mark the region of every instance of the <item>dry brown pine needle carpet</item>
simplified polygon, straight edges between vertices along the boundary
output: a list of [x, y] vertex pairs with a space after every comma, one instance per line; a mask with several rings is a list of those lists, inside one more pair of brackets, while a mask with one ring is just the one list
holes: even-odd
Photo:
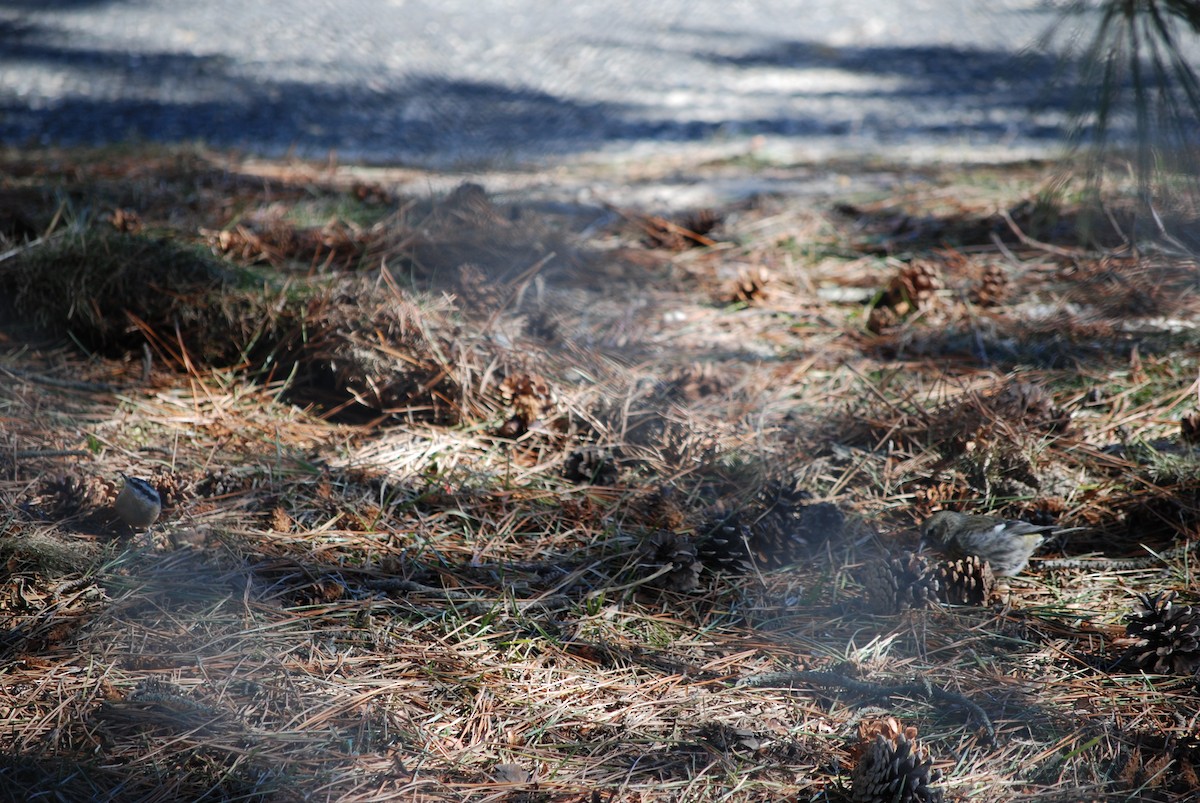
[[[910, 173], [877, 191], [821, 201], [774, 197], [679, 213], [558, 203], [470, 183], [428, 199], [397, 195], [385, 172], [246, 162], [200, 149], [164, 152], [7, 154], [0, 175], [0, 543], [4, 580], [0, 609], [0, 786], [24, 800], [683, 801], [1191, 800], [1198, 789], [1200, 626], [1195, 568], [1200, 492], [1195, 260], [1130, 242], [1136, 211], [1116, 193], [1086, 240], [1071, 193], [1051, 194], [1053, 164]], [[1020, 576], [998, 578], [986, 561], [918, 550], [917, 524], [938, 509], [986, 513], [1076, 530], [1047, 538]], [[151, 528], [129, 527], [113, 511], [124, 473], [149, 483], [163, 510]]]

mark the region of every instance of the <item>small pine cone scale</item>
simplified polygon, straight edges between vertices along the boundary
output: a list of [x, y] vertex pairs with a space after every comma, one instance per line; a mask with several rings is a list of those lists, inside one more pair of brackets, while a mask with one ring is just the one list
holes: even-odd
[[1175, 592], [1160, 592], [1153, 595], [1138, 595], [1142, 609], [1126, 617], [1126, 634], [1137, 641], [1127, 649], [1124, 659], [1141, 671], [1159, 674], [1190, 675], [1200, 670], [1200, 613], [1191, 606], [1174, 605]]
[[869, 746], [853, 770], [851, 784], [851, 803], [941, 803], [944, 798], [943, 790], [932, 785], [940, 779], [940, 772], [931, 769], [931, 760], [923, 756], [918, 747], [903, 734], [896, 735], [894, 741], [879, 733]]
[[938, 577], [926, 558], [916, 553], [907, 553], [900, 555], [892, 555], [867, 565], [859, 578], [866, 588], [869, 607], [879, 613], [890, 614], [912, 609], [920, 609], [935, 606], [939, 600], [939, 582]]
[[987, 603], [995, 591], [996, 579], [988, 563], [977, 556], [973, 555], [957, 560], [940, 562], [934, 571], [938, 581], [938, 597], [943, 602], [955, 605], [982, 606]]

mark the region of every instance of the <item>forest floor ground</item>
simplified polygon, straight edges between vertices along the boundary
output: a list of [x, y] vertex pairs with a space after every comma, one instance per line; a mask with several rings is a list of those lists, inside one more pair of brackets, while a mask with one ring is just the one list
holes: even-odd
[[[1180, 800], [1197, 788], [1200, 634], [1194, 542], [1200, 534], [1197, 262], [1177, 251], [1131, 247], [1133, 211], [1115, 194], [1088, 228], [1078, 189], [1053, 162], [969, 166], [781, 165], [746, 156], [698, 164], [626, 164], [478, 177], [254, 159], [189, 148], [7, 153], [0, 156], [0, 553], [4, 581], [0, 607], [0, 779], [28, 799], [116, 800], [837, 801], [887, 779], [855, 773], [875, 743], [917, 742], [908, 771], [954, 800]], [[946, 507], [1082, 529], [1049, 539], [1022, 575], [993, 583], [980, 566], [917, 554], [919, 521]], [[113, 513], [124, 473], [145, 479], [161, 494], [163, 514], [149, 531], [129, 529]]]

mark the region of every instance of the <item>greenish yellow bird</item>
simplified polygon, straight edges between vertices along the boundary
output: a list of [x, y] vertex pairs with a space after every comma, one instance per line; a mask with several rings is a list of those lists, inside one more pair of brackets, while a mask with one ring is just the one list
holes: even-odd
[[928, 518], [920, 525], [922, 542], [951, 558], [959, 558], [974, 555], [989, 563], [994, 574], [998, 576], [1015, 576], [1025, 568], [1032, 554], [1045, 540], [1042, 534], [1053, 531], [1066, 532], [1055, 525], [1034, 525], [1027, 522], [986, 515], [975, 515], [949, 511], [938, 511]]

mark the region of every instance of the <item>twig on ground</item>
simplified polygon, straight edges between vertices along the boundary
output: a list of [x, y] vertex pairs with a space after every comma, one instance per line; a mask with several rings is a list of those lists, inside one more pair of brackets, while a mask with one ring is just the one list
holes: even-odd
[[19, 369], [7, 367], [0, 367], [0, 370], [13, 376], [48, 386], [80, 391], [109, 393], [118, 391], [116, 386], [106, 383], [96, 383], [62, 379]]
[[837, 673], [821, 671], [801, 670], [799, 671], [769, 673], [742, 678], [737, 685], [755, 687], [791, 687], [798, 682], [821, 686], [831, 686], [845, 689], [870, 697], [883, 697], [911, 695], [947, 702], [963, 707], [977, 719], [985, 731], [989, 745], [996, 742], [996, 731], [990, 719], [982, 707], [960, 694], [935, 687], [927, 678], [918, 682], [890, 685], [884, 685], [853, 679]]

